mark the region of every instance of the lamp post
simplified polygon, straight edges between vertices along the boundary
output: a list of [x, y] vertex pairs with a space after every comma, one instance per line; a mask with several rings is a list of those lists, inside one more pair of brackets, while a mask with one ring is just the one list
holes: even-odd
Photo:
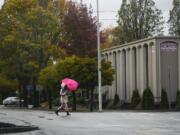
[[100, 46], [100, 33], [99, 28], [100, 30], [99, 21], [99, 0], [97, 0], [97, 44], [98, 58], [98, 86], [99, 100], [99, 110], [101, 113], [102, 109], [102, 99], [101, 84], [101, 61]]

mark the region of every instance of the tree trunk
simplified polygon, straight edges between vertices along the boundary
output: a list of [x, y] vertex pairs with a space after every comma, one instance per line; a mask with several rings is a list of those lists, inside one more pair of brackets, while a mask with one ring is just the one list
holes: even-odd
[[24, 103], [24, 107], [28, 107], [28, 93], [26, 87], [26, 86], [27, 85], [23, 84], [23, 93]]
[[34, 107], [39, 107], [39, 96], [37, 95], [39, 95], [37, 90], [36, 89], [36, 82], [34, 78], [33, 81], [33, 103]]
[[18, 85], [19, 89], [18, 93], [19, 91], [18, 95], [19, 93], [20, 104], [19, 104], [21, 108], [22, 106], [22, 101], [21, 103], [22, 99], [22, 86], [21, 88], [22, 85], [20, 81], [19, 82], [19, 87]]
[[48, 87], [48, 99], [49, 109], [52, 109], [52, 94], [50, 89]]
[[91, 89], [91, 94], [90, 107], [90, 111], [93, 112], [93, 108], [94, 100], [94, 89]]
[[35, 87], [33, 86], [34, 87], [33, 98], [33, 103], [34, 107], [39, 107], [39, 100], [38, 91], [36, 89], [36, 84]]
[[90, 90], [86, 89], [86, 98], [89, 99], [89, 91]]
[[73, 100], [72, 111], [76, 111], [76, 96], [75, 92], [72, 92], [73, 98]]

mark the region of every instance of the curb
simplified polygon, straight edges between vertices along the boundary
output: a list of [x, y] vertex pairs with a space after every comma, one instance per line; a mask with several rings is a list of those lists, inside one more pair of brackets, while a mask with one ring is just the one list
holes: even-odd
[[11, 133], [24, 132], [29, 131], [38, 130], [39, 128], [35, 126], [16, 126], [14, 127], [8, 127], [0, 128], [0, 134], [5, 133]]

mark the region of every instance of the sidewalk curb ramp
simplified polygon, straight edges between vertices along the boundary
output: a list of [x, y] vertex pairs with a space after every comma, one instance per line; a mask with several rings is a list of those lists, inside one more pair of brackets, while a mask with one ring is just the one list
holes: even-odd
[[14, 133], [23, 132], [36, 130], [40, 129], [36, 126], [17, 126], [13, 124], [7, 123], [1, 123], [0, 121], [0, 134], [7, 133]]

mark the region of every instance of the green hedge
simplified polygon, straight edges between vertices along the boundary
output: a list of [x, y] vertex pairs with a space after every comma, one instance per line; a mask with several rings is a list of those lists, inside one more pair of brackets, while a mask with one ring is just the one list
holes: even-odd
[[142, 108], [148, 110], [149, 109], [153, 109], [154, 107], [154, 97], [152, 91], [151, 92], [150, 88], [146, 88], [143, 93], [142, 102]]
[[119, 103], [120, 100], [118, 94], [116, 93], [114, 97], [114, 104], [115, 106], [118, 102]]
[[139, 104], [141, 100], [138, 89], [137, 89], [135, 90], [134, 90], [132, 95], [131, 102], [131, 106], [134, 108]]
[[160, 105], [161, 109], [168, 109], [169, 105], [168, 101], [167, 94], [166, 90], [162, 89], [161, 94], [161, 101]]
[[180, 90], [178, 90], [176, 96], [176, 109], [179, 110], [180, 110]]

